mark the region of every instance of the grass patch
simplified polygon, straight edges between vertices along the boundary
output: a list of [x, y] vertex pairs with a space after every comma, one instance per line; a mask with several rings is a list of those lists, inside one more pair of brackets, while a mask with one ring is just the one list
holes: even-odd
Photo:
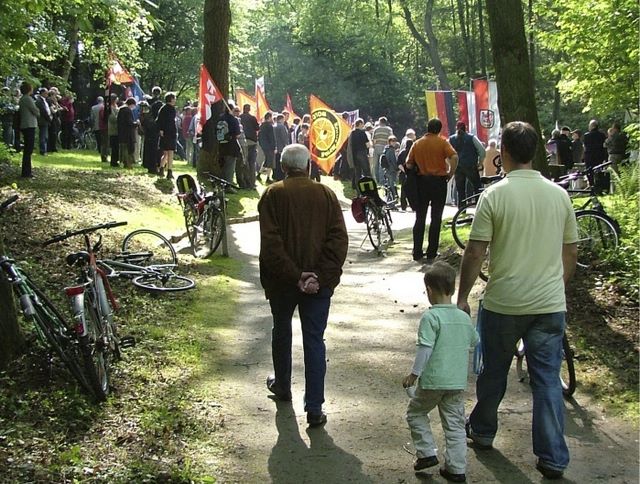
[[[239, 261], [216, 256], [209, 260], [196, 260], [187, 255], [180, 255], [181, 273], [197, 279], [197, 289], [185, 293], [157, 296], [139, 291], [127, 281], [113, 281], [114, 291], [122, 309], [115, 314], [121, 334], [135, 336], [139, 344], [125, 352], [123, 360], [112, 367], [112, 396], [101, 406], [92, 403], [81, 393], [65, 369], [55, 361], [52, 369], [48, 368], [44, 351], [27, 328], [28, 346], [24, 355], [0, 376], [0, 461], [3, 465], [3, 480], [13, 482], [214, 482], [214, 467], [201, 456], [219, 453], [215, 435], [223, 420], [213, 394], [204, 395], [201, 389], [203, 380], [212, 381], [207, 356], [213, 347], [210, 332], [231, 322], [236, 311], [237, 280], [240, 269]], [[182, 229], [182, 216], [175, 197], [158, 186], [157, 178], [99, 168], [100, 161], [82, 160], [70, 170], [50, 156], [39, 167], [35, 181], [22, 181], [15, 162], [0, 166], [0, 198], [17, 192], [22, 197], [13, 210], [0, 220], [0, 229], [9, 251], [63, 311], [67, 311], [61, 289], [75, 278], [62, 261], [66, 253], [81, 248], [82, 240], [72, 240], [42, 249], [39, 243], [52, 234], [114, 219], [129, 221], [129, 226], [103, 233], [105, 252], [118, 250], [125, 232], [143, 226], [168, 234]]]

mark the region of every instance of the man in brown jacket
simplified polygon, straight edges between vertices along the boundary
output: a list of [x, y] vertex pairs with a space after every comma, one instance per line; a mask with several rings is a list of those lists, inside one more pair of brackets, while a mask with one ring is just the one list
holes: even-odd
[[261, 235], [260, 266], [260, 279], [273, 314], [272, 353], [275, 375], [267, 377], [267, 386], [277, 400], [291, 401], [291, 373], [292, 315], [298, 306], [303, 336], [305, 375], [305, 408], [309, 427], [322, 426], [328, 420], [322, 409], [324, 398], [324, 381], [326, 370], [326, 352], [323, 336], [326, 328], [331, 298], [334, 289], [339, 283], [348, 247], [348, 239], [344, 219], [336, 195], [326, 186], [309, 179], [310, 153], [304, 145], [294, 144], [283, 149], [281, 160], [286, 179], [268, 186], [258, 205]]

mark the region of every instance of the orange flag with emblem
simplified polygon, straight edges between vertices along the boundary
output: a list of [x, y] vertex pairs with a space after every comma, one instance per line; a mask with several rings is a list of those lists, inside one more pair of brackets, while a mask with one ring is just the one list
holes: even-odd
[[257, 117], [257, 107], [256, 98], [247, 93], [244, 89], [236, 89], [236, 102], [238, 107], [242, 110], [245, 104], [250, 105], [251, 113]]
[[313, 159], [324, 172], [328, 174], [335, 163], [336, 157], [343, 145], [347, 140], [351, 130], [350, 126], [343, 118], [317, 97], [311, 94], [310, 99], [311, 122], [310, 133], [309, 135], [310, 139], [311, 155]]

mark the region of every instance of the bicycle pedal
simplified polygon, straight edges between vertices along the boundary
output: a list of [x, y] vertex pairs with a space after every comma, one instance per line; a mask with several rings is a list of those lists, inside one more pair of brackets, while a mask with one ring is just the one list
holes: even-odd
[[119, 343], [119, 347], [123, 349], [126, 348], [134, 347], [136, 345], [136, 341], [135, 337], [131, 336], [125, 336], [121, 338]]

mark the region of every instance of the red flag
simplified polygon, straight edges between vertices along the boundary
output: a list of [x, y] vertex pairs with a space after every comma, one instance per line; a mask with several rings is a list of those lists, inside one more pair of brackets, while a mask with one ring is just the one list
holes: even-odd
[[292, 102], [289, 93], [287, 93], [286, 96], [286, 101], [285, 108], [284, 108], [290, 115], [290, 119], [292, 120], [296, 118], [302, 119], [300, 118], [302, 117], [298, 115], [294, 112]]
[[200, 74], [199, 99], [199, 116], [198, 133], [202, 132], [204, 124], [211, 118], [212, 114], [211, 105], [218, 101], [223, 100], [223, 97], [220, 90], [215, 83], [205, 66], [201, 63]]
[[257, 117], [259, 121], [263, 120], [265, 114], [272, 111], [266, 99], [264, 92], [264, 85], [261, 89], [256, 83], [256, 89], [255, 93], [257, 108]]
[[489, 119], [489, 87], [487, 79], [474, 79], [472, 82], [473, 90], [475, 94], [477, 128], [477, 137], [482, 141], [486, 143], [488, 140], [488, 128], [493, 125], [493, 121]]
[[111, 64], [110, 68], [107, 72], [107, 88], [112, 84], [116, 84], [130, 83], [134, 82], [134, 79], [129, 73], [122, 65], [115, 55], [112, 55]]

